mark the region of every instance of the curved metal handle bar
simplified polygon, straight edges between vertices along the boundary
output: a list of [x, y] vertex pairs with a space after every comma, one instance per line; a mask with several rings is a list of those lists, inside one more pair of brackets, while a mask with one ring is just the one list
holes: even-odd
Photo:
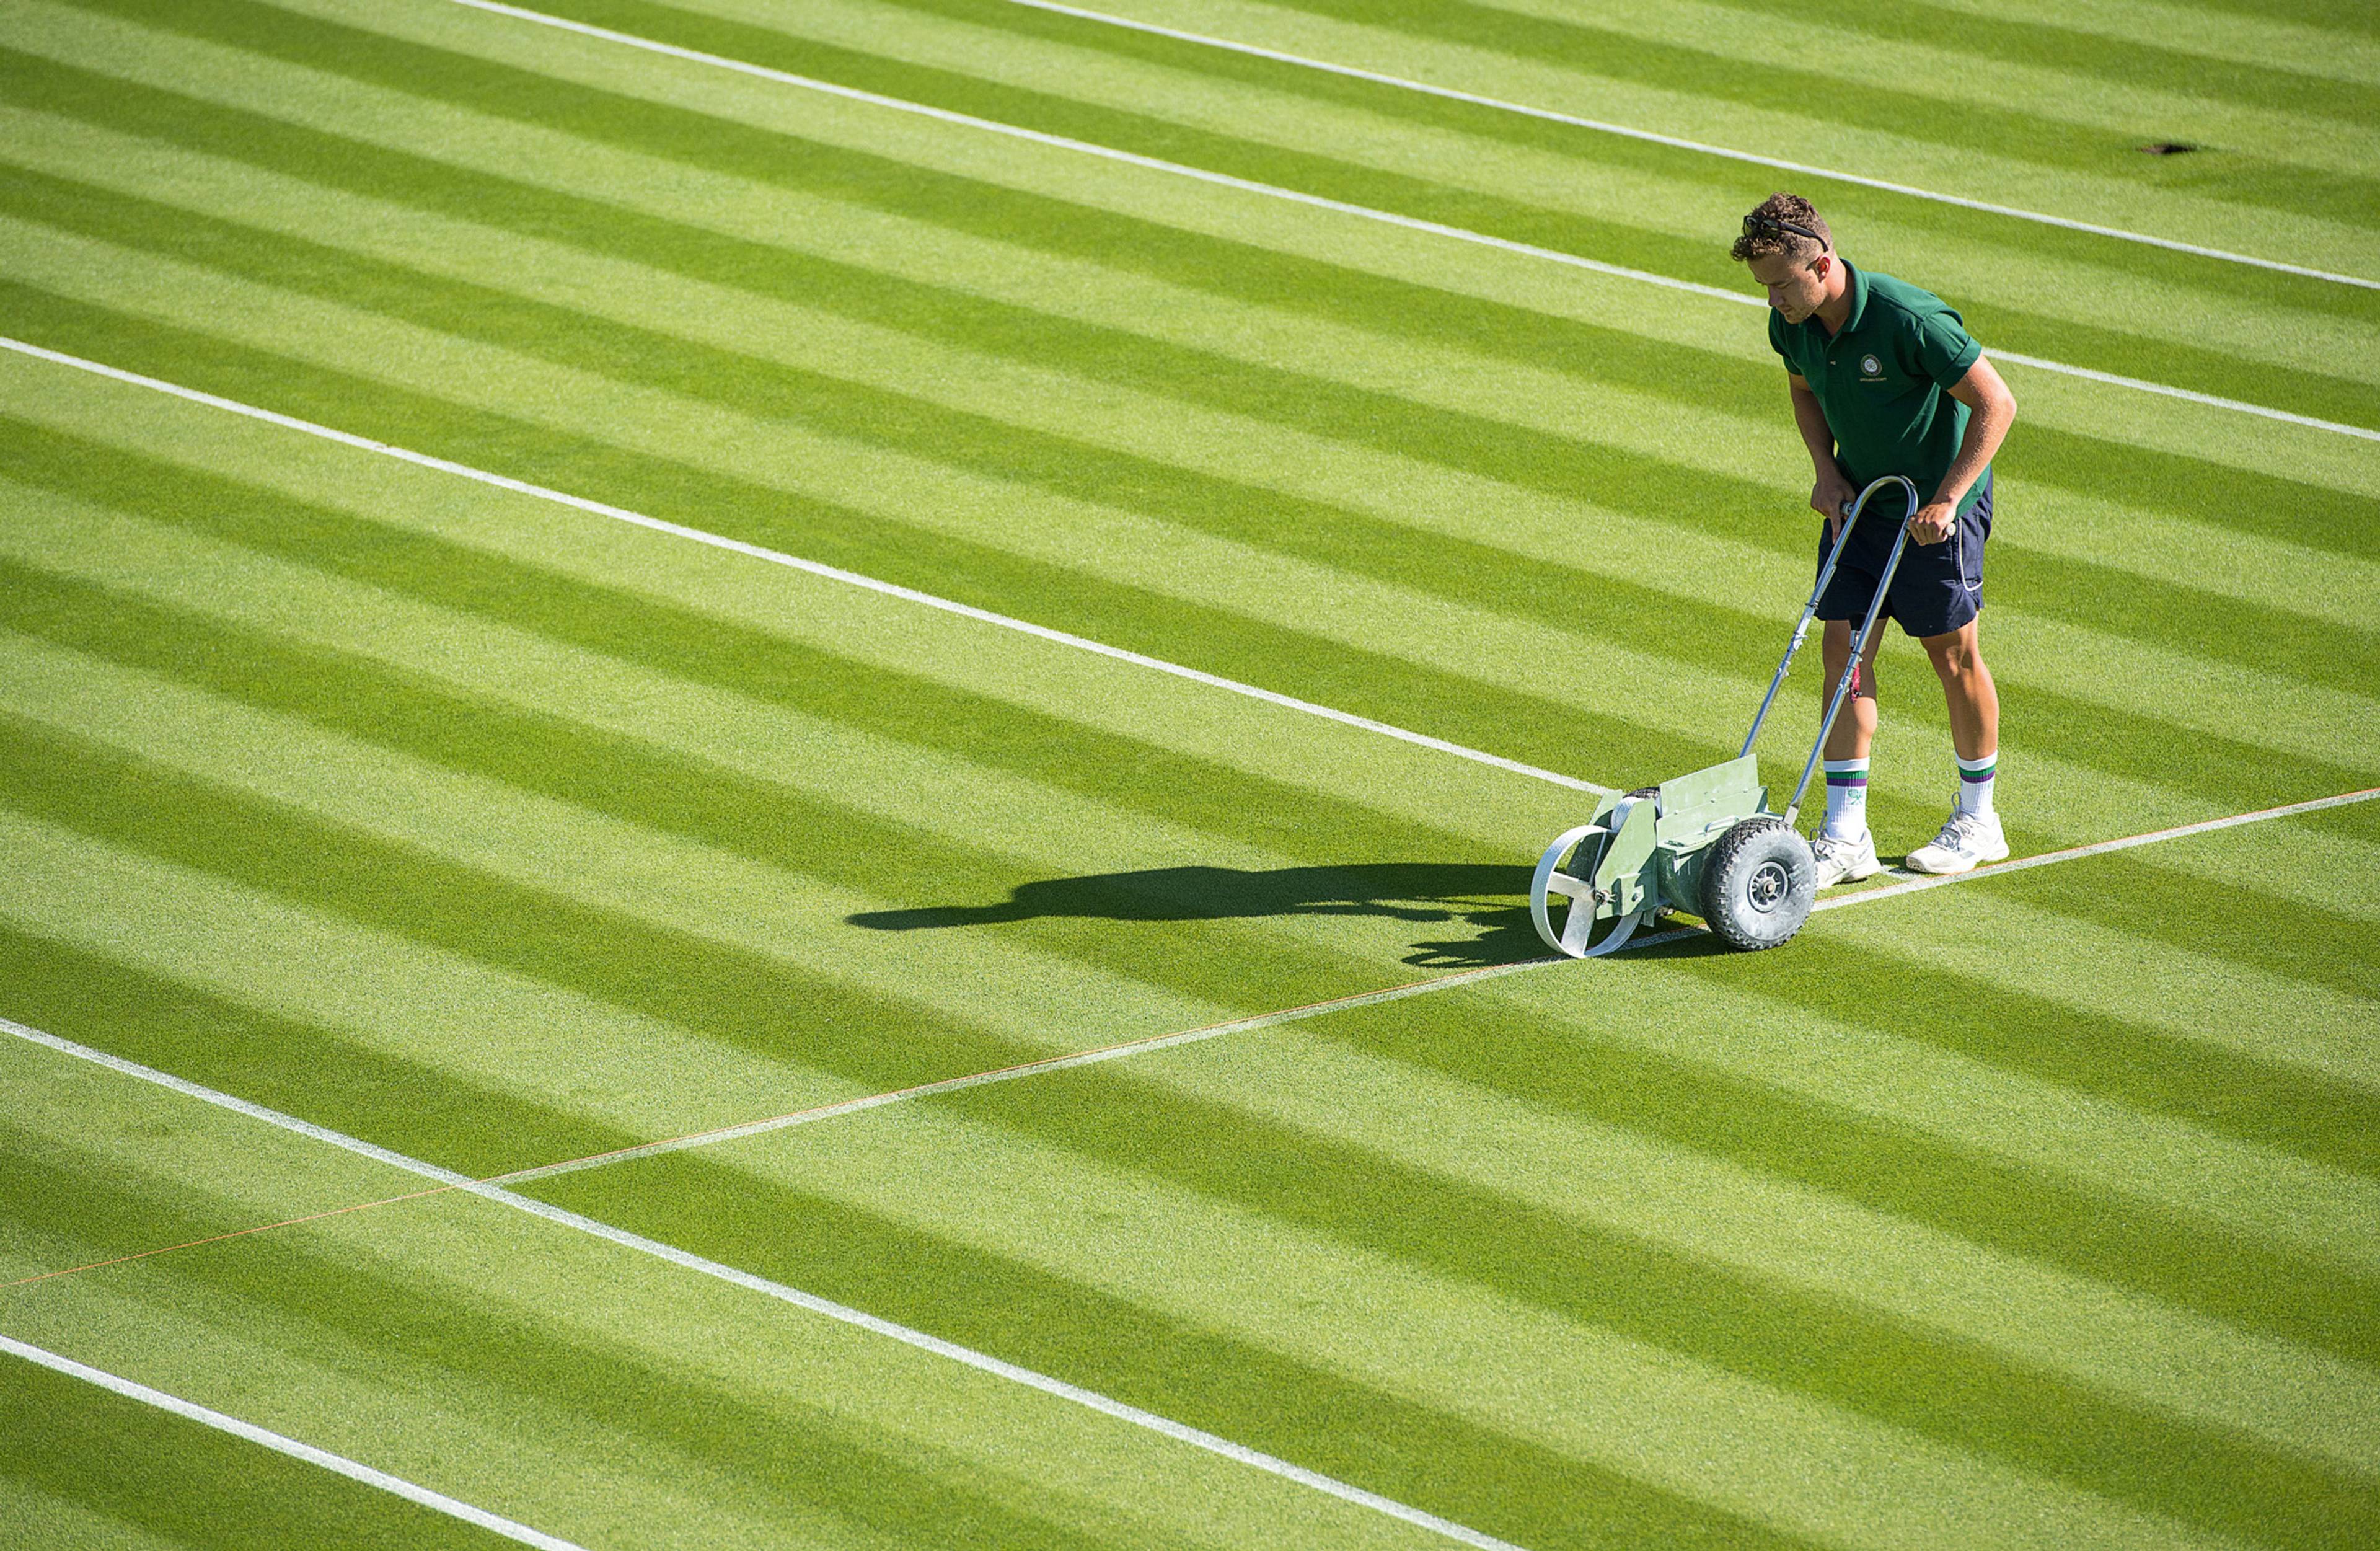
[[[1822, 756], [1824, 745], [1856, 676], [1867, 643], [1876, 625], [1892, 580], [1911, 536], [1906, 521], [1922, 508], [1923, 502], [1913, 482], [1902, 475], [1885, 475], [1865, 487], [1854, 506], [1853, 516], [1880, 487], [1896, 482], [1907, 492], [1908, 512], [1903, 520], [1863, 624], [1852, 639], [1849, 662], [1830, 699], [1816, 739], [1783, 816], [1790, 826], [1795, 821], [1803, 796]], [[1848, 519], [1845, 527], [1846, 535], [1851, 524]]]
[[1888, 475], [1871, 482], [1854, 500], [1822, 568], [1809, 599], [1794, 629], [1786, 650], [1739, 753], [1739, 757], [1750, 753], [1794, 658], [1803, 644], [1813, 617], [1869, 497], [1881, 488], [1897, 481], [1910, 490], [1912, 503], [1915, 499], [1914, 486], [1902, 476]]

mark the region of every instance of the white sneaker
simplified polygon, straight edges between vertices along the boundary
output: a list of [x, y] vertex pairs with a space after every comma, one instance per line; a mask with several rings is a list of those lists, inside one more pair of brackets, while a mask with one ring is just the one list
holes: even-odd
[[1811, 842], [1815, 864], [1815, 886], [1822, 889], [1841, 882], [1866, 879], [1882, 870], [1871, 833], [1864, 830], [1855, 841], [1828, 837], [1822, 833]]
[[1909, 853], [1904, 865], [1915, 872], [1940, 874], [1965, 873], [1982, 864], [2005, 860], [2010, 854], [1998, 814], [1973, 814], [1955, 809], [1934, 841]]

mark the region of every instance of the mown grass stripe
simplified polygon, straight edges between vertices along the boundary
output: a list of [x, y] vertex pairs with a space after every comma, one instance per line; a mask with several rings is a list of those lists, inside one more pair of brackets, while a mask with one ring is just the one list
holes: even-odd
[[2232, 815], [1985, 865], [1963, 873], [1908, 880], [1855, 894], [1831, 897], [1820, 902], [1816, 909], [1833, 909], [2089, 856], [2108, 853], [2189, 836], [2369, 801], [2380, 796], [2380, 787]]
[[[2101, 171], [2131, 153], [2138, 137], [2064, 117], [2052, 117], [1998, 103], [1962, 100], [1876, 80], [1855, 52], [1833, 60], [1789, 63], [1742, 56], [1769, 33], [1750, 28], [1730, 52], [1616, 27], [1605, 18], [1548, 14], [1553, 7], [1482, 3], [1478, 0], [1282, 0], [1288, 9], [1547, 63], [1682, 95], [1810, 117], [1814, 104], [1824, 104], [1824, 122], [1973, 150], [2045, 167]], [[2365, 189], [2370, 175], [2274, 157], [2242, 155], [2224, 174], [2197, 173], [2194, 191], [2230, 202], [2368, 226], [2359, 216], [2380, 206]], [[2157, 172], [2134, 157], [2131, 177], [2144, 180]], [[2020, 140], [2009, 134], [2016, 122], [2025, 126]]]
[[2336, 284], [2380, 290], [2380, 281], [1923, 189], [1908, 185], [1733, 149], [1277, 50], [1046, 0], [999, 0], [1009, 4], [1265, 59], [1641, 141], [2007, 217]]
[[[1337, 199], [875, 92], [489, 0], [448, 0], [454, 4], [801, 89], [1259, 195], [1690, 294], [1765, 309], [1766, 301], [1756, 297], [1444, 223]], [[2352, 437], [2380, 442], [2379, 430], [1996, 348], [1992, 355], [1998, 360]]]
[[[1, 1334], [0, 1349], [48, 1369], [288, 1456], [486, 1530], [512, 1541], [552, 1551], [584, 1551], [575, 1544], [319, 1447]], [[1, 1020], [0, 1026], [16, 1034], [22, 1030]]]
[[[1014, 1400], [948, 1374], [935, 1359], [902, 1362], [873, 1337], [808, 1319], [758, 1318], [736, 1288], [693, 1288], [674, 1267], [622, 1265], [611, 1246], [574, 1240], [437, 1185], [453, 1202], [381, 1212], [60, 1288], [42, 1300], [42, 1325], [56, 1337], [127, 1353], [118, 1362], [176, 1376], [176, 1386], [270, 1396], [278, 1416], [391, 1450], [442, 1445], [483, 1496], [500, 1494], [608, 1543], [627, 1524], [659, 1522], [708, 1546], [785, 1542], [873, 1548], [946, 1540], [954, 1525], [975, 1544], [1045, 1551], [1099, 1551], [1121, 1541], [1166, 1551], [1216, 1544], [1172, 1533], [1187, 1484], [1195, 1520], [1232, 1465], [1156, 1459], [1140, 1436], [1060, 1422], [1019, 1447]], [[47, 1107], [46, 1134], [9, 1152], [22, 1204], [12, 1227], [71, 1243], [95, 1219], [145, 1240], [169, 1235], [198, 1213], [230, 1209], [218, 1168], [230, 1162], [255, 1200], [351, 1162], [377, 1185], [390, 1178], [378, 1166], [214, 1112], [29, 1044], [6, 1041], [18, 1084], [64, 1093], [87, 1078], [107, 1085]], [[1103, 1466], [1147, 1488], [1171, 1474], [1172, 1503], [1130, 1499], [1097, 1476]], [[329, 1530], [301, 1544], [418, 1545], [433, 1536], [363, 1537]], [[163, 1114], [171, 1140], [122, 1136], [128, 1114], [151, 1128]], [[1081, 1471], [1051, 1455], [1090, 1442]], [[253, 1508], [236, 1522], [285, 1522]], [[1263, 1544], [1244, 1528], [1229, 1543]]]
[[[1271, 594], [1264, 594], [1264, 600], [1250, 600], [1243, 589], [1243, 597], [1240, 597], [1240, 606], [1245, 606], [1254, 601], [1257, 611], [1272, 611], [1279, 608]], [[1483, 678], [1483, 672], [1475, 665], [1475, 654], [1474, 654], [1474, 666], [1462, 666], [1462, 664], [1457, 664], [1457, 671], [1461, 671], [1470, 678]], [[658, 411], [664, 411], [664, 414], [676, 414], [676, 408], [664, 402], [655, 402], [650, 407]], [[1536, 642], [1512, 642], [1525, 652], [1536, 652]], [[1149, 578], [1141, 578], [1148, 585], [1166, 585], [1160, 577], [1149, 581]], [[1276, 617], [1286, 624], [1293, 617], [1293, 614], [1276, 614]], [[1413, 656], [1412, 647], [1400, 647], [1402, 655]], [[1040, 549], [1045, 556], [1052, 556], [1047, 549], [1047, 543], [1041, 543]], [[1395, 609], [1388, 609], [1382, 617], [1395, 617]], [[1435, 652], [1435, 647], [1429, 647], [1427, 643], [1422, 652]], [[1466, 626], [1475, 626], [1479, 621], [1466, 621]], [[755, 431], [764, 431], [764, 427], [755, 426]], [[1229, 559], [1225, 555], [1219, 555], [1219, 559]], [[1062, 543], [1062, 551], [1070, 545]], [[1149, 576], [1157, 576], [1157, 573], [1149, 573]], [[1163, 576], [1172, 576], [1170, 571]], [[2327, 783], [2327, 785], [2338, 785], [2338, 783]], [[884, 481], [876, 481], [877, 483]], [[1063, 559], [1062, 556], [1058, 559]], [[1316, 580], [1321, 580], [1320, 577]]]
[[1, 348], [351, 446], [750, 557], [1134, 665], [1574, 789], [1603, 793], [1612, 788], [1208, 673], [801, 557], [421, 453], [11, 338], [0, 337]]
[[[2116, 714], [2100, 705], [2088, 714], [2066, 715], [2044, 722], [2045, 734], [2059, 736], [2056, 729], [2062, 726], [2072, 730], [2073, 738], [2063, 740], [2089, 759], [2104, 764], [2108, 754], [2131, 749], [2137, 757], [2146, 757], [2144, 751], [2154, 744], [2169, 744], [2171, 740], [2145, 737], [2133, 742], [2111, 741], [2106, 738], [2107, 717]], [[2231, 773], [2219, 777], [2213, 777], [2214, 788], [2228, 795], [2236, 788], [2234, 783], [2240, 777], [2253, 782], [2268, 762], [2265, 755], [2242, 749], [2234, 751], [2226, 740], [2207, 733], [2205, 728], [2195, 728], [2192, 736], [2180, 745], [2191, 751], [2194, 759], [2213, 759], [2219, 767], [2228, 767]], [[1697, 756], [1707, 751], [1699, 747], [1708, 740], [1700, 735], [1710, 724], [1707, 718], [1698, 721], [1668, 714], [1659, 721], [1680, 741], [1694, 741], [1697, 751], [1658, 761], [1661, 765], [1711, 763], [1710, 758]], [[2301, 736], [2292, 744], [2299, 751], [2298, 770], [2304, 783], [2297, 788], [2330, 787], [2334, 789], [2351, 781], [2356, 776], [2351, 767], [2331, 776], [2323, 775], [2317, 761], [2309, 763], [2304, 739]], [[1489, 671], [1483, 667], [1475, 670], [1463, 669], [1470, 681], [1465, 697], [1475, 714], [1488, 702], [1483, 698], [1490, 693], [1486, 681]], [[1530, 653], [1541, 653], [1544, 649], [1534, 642], [1524, 642], [1515, 638], [1513, 661], [1523, 660]], [[1492, 622], [1466, 613], [1463, 617], [1464, 628], [1475, 635], [1481, 627]], [[2155, 779], [2167, 778], [2172, 763], [2161, 756], [2155, 761], [2160, 769], [2145, 773]], [[1572, 729], [1591, 717], [1582, 717], [1576, 708], [1567, 709], [1563, 716]], [[1255, 607], [1275, 611], [1276, 617], [1287, 622], [1294, 615], [1277, 612], [1275, 602], [1255, 601]], [[1623, 747], [1636, 747], [1645, 741], [1642, 729], [1628, 732]], [[1236, 568], [1242, 565], [1241, 560], [1225, 554], [1220, 561]], [[2044, 707], [2058, 703], [2057, 696], [2045, 694], [2041, 702]], [[2217, 692], [2219, 686], [2211, 678], [2204, 692]], [[1516, 724], [1523, 727], [1531, 726], [1537, 720], [1533, 715]], [[1360, 635], [1349, 639], [1354, 645], [1365, 645], [1365, 639]], [[2330, 739], [2316, 740], [2323, 748], [2329, 747]], [[766, 428], [756, 423], [755, 431], [768, 435]], [[1410, 667], [1402, 670], [1408, 681], [1413, 678]], [[670, 405], [656, 405], [659, 409], [675, 412]], [[891, 474], [885, 472], [877, 482], [882, 484]], [[1652, 767], [1655, 762], [1648, 757], [1643, 763]], [[1344, 583], [1333, 581], [1332, 586], [1343, 590]], [[1240, 604], [1245, 607], [1252, 601], [1243, 597]], [[289, 374], [285, 371], [280, 374], [285, 382]], [[1710, 688], [1707, 693], [1718, 693], [1716, 688]], [[1671, 674], [1672, 683], [1677, 682], [1675, 674]], [[1412, 648], [1406, 647], [1406, 654], [1410, 655]], [[655, 341], [655, 348], [664, 348]], [[1435, 650], [1425, 645], [1423, 651]], [[2144, 722], [2143, 731], [2149, 730]], [[2285, 791], [2275, 795], [2290, 795]], [[1383, 593], [1385, 599], [1393, 595]]]
[[[378, 660], [530, 710], [654, 737], [764, 778], [789, 763], [738, 761], [729, 747], [684, 737], [642, 714], [697, 687], [684, 717], [715, 730], [744, 723], [746, 703], [780, 714], [763, 735], [783, 749], [811, 746], [813, 717], [888, 744], [848, 751], [873, 769], [897, 768], [883, 755], [901, 745], [938, 751], [948, 764], [920, 764], [916, 778], [940, 781], [973, 770], [1011, 771], [1034, 788], [1075, 794], [1093, 809], [1123, 812], [1137, 834], [1179, 837], [1184, 831], [1313, 864], [1420, 854], [1459, 862], [1500, 860], [1495, 847], [1415, 816], [1401, 817], [1307, 787], [866, 662], [679, 603], [551, 569], [390, 522], [366, 499], [343, 510], [74, 436], [0, 420], [0, 456], [34, 502], [33, 485], [92, 504], [66, 514], [115, 533], [118, 562], [143, 555], [176, 584], [136, 592], [141, 573], [121, 564], [104, 571], [113, 607], [146, 595], [254, 630]], [[142, 544], [98, 512], [126, 512], [238, 546], [227, 552]], [[8, 595], [17, 628], [50, 634], [61, 601], [22, 581]], [[465, 665], [441, 635], [488, 619], [485, 659]], [[44, 556], [44, 574], [100, 574], [64, 548]], [[93, 624], [67, 617], [65, 639], [81, 640]], [[548, 678], [588, 689], [543, 694]], [[1024, 791], [1001, 790], [994, 800], [1021, 803]], [[225, 569], [237, 556], [245, 583]]]
[[[1599, 379], [1619, 372], [1633, 385], [1671, 398], [1689, 382], [1704, 402], [1717, 390], [1743, 412], [1773, 415], [1774, 372], [1692, 348], [1682, 360], [1617, 330], [1587, 328], [1533, 311], [1183, 230], [810, 140], [788, 162], [780, 134], [370, 33], [344, 31], [301, 48], [277, 31], [232, 31], [238, 45], [305, 61], [312, 69], [275, 78], [283, 100], [306, 103], [300, 116], [376, 140], [372, 147], [344, 138], [334, 156], [292, 154], [285, 124], [155, 90], [47, 65], [30, 67], [22, 87], [56, 109], [187, 143], [195, 126], [223, 125], [208, 140], [221, 153], [376, 195], [402, 188], [410, 201], [503, 225], [523, 191], [480, 190], [449, 165], [434, 169], [377, 149], [382, 122], [411, 122], [420, 98], [390, 93], [432, 92], [508, 122], [569, 128], [540, 131], [546, 181], [617, 204], [619, 184], [655, 181], [637, 161], [613, 161], [594, 182], [572, 171], [564, 147], [597, 142], [718, 168], [741, 180], [711, 201], [686, 205], [674, 171], [644, 197], [692, 212], [730, 207], [746, 188], [801, 187], [1034, 250], [1086, 259], [1268, 307], [1287, 305], [1364, 327], [1425, 332], [1447, 345], [1526, 363], [1575, 360]], [[2095, 438], [2046, 431], [2028, 421], [2018, 427], [2030, 463], [2076, 488], [2119, 484], [2126, 500], [2161, 510], [2184, 498], [2194, 515], [2230, 526], [2251, 525], [2303, 538], [2317, 513], [2333, 547], [2373, 543], [2358, 502], [2277, 479], [2268, 490], [2236, 488], [2253, 476], [2227, 469], [2222, 496], [2194, 497], [2208, 471], [2186, 461], [2127, 447], [2118, 458]], [[443, 145], [479, 145], [495, 132], [488, 123], [434, 116], [417, 129]], [[371, 115], [355, 116], [346, 93], [327, 92], [315, 69], [382, 88]], [[616, 223], [571, 223], [585, 237], [606, 238]], [[513, 171], [492, 150], [480, 151], [481, 170]], [[1626, 468], [1603, 468], [1599, 480], [1632, 479]], [[746, 263], [742, 273], [766, 275], [771, 265]], [[768, 219], [751, 231], [774, 233], [783, 223]]]
[[483, 1199], [920, 1349], [1411, 1524], [1482, 1551], [1520, 1551], [1510, 1544], [1340, 1480], [1011, 1362], [586, 1216], [160, 1071], [0, 1018], [0, 1032], [399, 1169], [454, 1187]]
[[1381, 990], [1365, 992], [1295, 1008], [946, 1080], [686, 1136], [672, 1138], [494, 1176], [500, 1182], [517, 1183], [607, 1166], [646, 1156], [729, 1142], [899, 1103], [1090, 1065], [1270, 1027], [1326, 1013], [1376, 1005], [1535, 968], [1557, 960], [1535, 959], [1480, 967]]
[[[861, 810], [842, 796], [738, 773], [632, 735], [602, 734], [580, 723], [506, 709], [359, 661], [273, 641], [129, 599], [96, 609], [3, 561], [0, 577], [32, 595], [32, 629], [70, 650], [42, 653], [24, 637], [0, 637], [0, 694], [21, 711], [53, 702], [153, 702], [158, 713], [93, 720], [58, 710], [48, 720], [224, 780], [245, 775], [255, 790], [306, 802], [278, 755], [255, 755], [246, 770], [222, 758], [217, 725], [243, 726], [236, 743], [296, 743], [386, 793], [390, 810], [431, 785], [428, 771], [456, 776], [432, 800], [480, 810], [457, 824], [538, 830], [557, 852], [577, 845], [621, 855], [645, 850], [685, 872], [704, 872], [724, 912], [706, 923], [701, 905], [676, 923], [708, 934], [746, 934], [771, 885], [795, 895], [816, 882], [831, 898], [892, 902], [982, 896], [1067, 865], [1067, 847], [1055, 844], [1024, 867], [956, 834]], [[1395, 918], [1392, 905], [1358, 906], [1368, 874], [1400, 867], [1345, 868], [1348, 911], [1267, 914], [1262, 905], [1215, 898], [1225, 868], [1158, 868], [1065, 879], [1069, 909], [1010, 913], [1002, 946], [1043, 960], [1021, 981], [1060, 1001], [1082, 997], [1129, 1017], [1118, 976], [1174, 993], [1163, 1013], [1317, 993], [1375, 976], [1380, 943], [1364, 941], [1363, 918]], [[929, 924], [941, 917], [1002, 919], [1002, 907], [941, 906], [851, 913], [836, 925], [850, 932]], [[1466, 873], [1490, 890], [1512, 885], [1513, 867], [1442, 867], [1435, 894]], [[915, 961], [846, 935], [840, 950], [854, 974], [868, 964]], [[990, 967], [952, 945], [953, 972], [987, 975]], [[1085, 845], [1115, 821], [1086, 816]], [[516, 850], [497, 865], [532, 881]], [[955, 780], [941, 789], [954, 806], [970, 797]], [[1026, 881], [1017, 896], [1053, 886]]]
[[[1396, 503], [1381, 512], [1390, 525], [1308, 496], [1293, 515], [1228, 478], [1241, 448], [1270, 467], [1293, 460], [1300, 445], [1285, 435], [1277, 448], [1247, 416], [1361, 443], [1392, 458], [1390, 482], [1410, 484], [1409, 458], [1568, 495], [1585, 460], [1621, 449], [1195, 351], [1113, 329], [1085, 327], [857, 271], [788, 277], [805, 305], [952, 343], [970, 355], [946, 364], [871, 335], [846, 339], [809, 315], [744, 314], [734, 342], [772, 362], [803, 369], [802, 389], [735, 396], [771, 410], [799, 403], [822, 421], [997, 472], [1052, 480], [1091, 498], [1108, 490], [1168, 491], [1167, 516], [1252, 505], [1261, 519], [1204, 525], [1492, 608], [1529, 610], [1551, 627], [1656, 638], [1712, 663], [1741, 661], [1736, 641], [1766, 633], [1750, 616], [1695, 598], [1702, 629], [1676, 631], [1676, 595], [1641, 584], [1595, 545], [1580, 560], [1601, 582], [1581, 590], [1577, 569], [1433, 528], [1415, 532]], [[301, 229], [344, 244], [353, 226], [370, 226], [370, 256], [294, 235], [285, 220], [260, 229], [32, 172], [0, 174], [9, 205], [23, 215], [335, 299], [355, 299], [440, 327], [462, 327], [605, 369], [725, 345], [686, 319], [717, 311], [703, 299], [649, 295], [677, 272], [618, 272], [540, 241], [506, 254], [502, 237], [481, 226], [448, 232], [425, 214], [419, 237], [398, 238], [381, 206], [346, 214], [313, 188]], [[2380, 637], [2306, 632], [2291, 617], [2183, 585], [2020, 551], [2014, 597], [2088, 625], [2360, 691], [2380, 669]], [[1141, 432], [1172, 419], [1162, 403], [1116, 405], [1081, 433], [1099, 451], [1064, 436], [1067, 418], [1022, 407], [1055, 389], [1071, 407], [1075, 384], [1002, 380], [986, 349], [1001, 360], [1050, 365], [1212, 407], [1229, 421], [1193, 420], [1185, 441]], [[590, 332], [575, 306], [593, 306], [606, 322], [656, 332], [615, 351], [556, 347], [555, 339]], [[870, 397], [837, 421], [825, 400], [874, 386], [909, 396], [920, 372], [937, 385], [907, 416]], [[1712, 511], [1759, 501], [1762, 493], [1705, 475], [1695, 505]], [[484, 253], [473, 263], [429, 262], [444, 285], [410, 267], [427, 250]], [[810, 372], [834, 372], [838, 356], [876, 363], [831, 391]], [[736, 374], [690, 365], [673, 381], [716, 382]], [[544, 277], [508, 290], [492, 277], [505, 271]], [[1003, 436], [986, 437], [976, 423], [999, 413]], [[258, 189], [257, 203], [297, 197], [297, 190]], [[472, 319], [490, 312], [511, 322], [497, 333]], [[902, 421], [945, 410], [905, 434]]]

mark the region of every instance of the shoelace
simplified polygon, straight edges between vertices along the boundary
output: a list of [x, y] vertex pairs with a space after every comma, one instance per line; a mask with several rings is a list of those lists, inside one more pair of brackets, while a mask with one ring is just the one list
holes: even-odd
[[1936, 844], [1948, 845], [1961, 850], [1969, 849], [1970, 843], [1979, 838], [1983, 830], [1983, 822], [1980, 816], [1961, 811], [1953, 811]]

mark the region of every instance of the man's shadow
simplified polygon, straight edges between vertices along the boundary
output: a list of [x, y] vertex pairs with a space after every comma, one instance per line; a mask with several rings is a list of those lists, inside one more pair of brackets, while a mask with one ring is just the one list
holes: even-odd
[[913, 931], [996, 924], [1053, 916], [1138, 922], [1192, 922], [1306, 915], [1366, 916], [1452, 929], [1448, 940], [1416, 940], [1404, 963], [1451, 969], [1510, 963], [1544, 954], [1528, 914], [1529, 866], [1483, 863], [1373, 862], [1252, 871], [1209, 866], [1184, 866], [1038, 881], [1018, 885], [1006, 901], [982, 906], [937, 906], [860, 913], [848, 918], [853, 924], [878, 931]]

